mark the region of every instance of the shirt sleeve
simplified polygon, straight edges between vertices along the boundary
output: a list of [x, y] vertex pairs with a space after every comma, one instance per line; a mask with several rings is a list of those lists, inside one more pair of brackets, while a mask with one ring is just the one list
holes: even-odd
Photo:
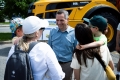
[[120, 24], [119, 22], [117, 29], [118, 30], [120, 30]]
[[9, 58], [14, 52], [14, 47], [16, 46], [13, 45], [10, 50], [8, 54], [7, 60], [7, 62]]
[[75, 53], [72, 59], [71, 66], [70, 64], [71, 68], [76, 69], [80, 69], [80, 64], [79, 64], [77, 59], [75, 55]]
[[107, 46], [107, 52], [109, 61], [112, 61], [112, 58], [109, 50]]
[[49, 51], [48, 49], [49, 52], [46, 54], [47, 58], [46, 56], [46, 61], [48, 66], [49, 72], [52, 79], [53, 80], [61, 80], [65, 77], [65, 73], [63, 72], [61, 67], [60, 64], [59, 64], [55, 54], [51, 48], [49, 47], [48, 46]]
[[100, 52], [102, 57], [102, 61], [103, 59], [104, 61], [108, 66], [110, 60], [111, 62], [112, 60], [112, 58], [109, 50], [107, 46], [108, 45], [104, 45], [100, 47]]
[[77, 44], [79, 44], [76, 39], [75, 37], [74, 40], [74, 49], [75, 49]]
[[49, 36], [48, 40], [48, 44], [52, 47], [52, 44], [51, 41], [52, 43], [51, 38], [51, 30]]
[[107, 44], [107, 39], [105, 35], [102, 34], [102, 35], [99, 40], [99, 41], [103, 41], [105, 45], [106, 42]]

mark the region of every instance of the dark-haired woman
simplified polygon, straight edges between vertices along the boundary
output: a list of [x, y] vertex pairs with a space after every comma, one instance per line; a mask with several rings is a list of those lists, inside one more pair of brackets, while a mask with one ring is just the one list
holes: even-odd
[[[74, 70], [75, 80], [107, 80], [107, 77], [105, 72], [102, 66], [99, 61], [95, 58], [95, 54], [97, 54], [101, 56], [101, 57], [104, 61], [107, 66], [111, 61], [113, 63], [110, 53], [106, 45], [104, 45], [100, 47], [89, 48], [82, 50], [77, 49], [76, 48], [75, 53], [72, 60], [71, 66]], [[89, 26], [83, 23], [80, 24], [77, 24], [75, 28], [75, 36], [78, 41], [81, 45], [84, 45], [89, 43], [94, 42], [93, 35], [91, 29], [88, 27]], [[113, 64], [112, 65], [113, 67]]]

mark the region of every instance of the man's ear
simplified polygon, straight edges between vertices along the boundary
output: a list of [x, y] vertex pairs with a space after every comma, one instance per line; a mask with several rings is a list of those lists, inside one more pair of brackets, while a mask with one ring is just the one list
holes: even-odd
[[66, 19], [69, 21], [69, 18]]
[[68, 23], [69, 22], [69, 18], [67, 18]]
[[69, 22], [69, 18], [65, 19], [68, 21], [66, 22]]

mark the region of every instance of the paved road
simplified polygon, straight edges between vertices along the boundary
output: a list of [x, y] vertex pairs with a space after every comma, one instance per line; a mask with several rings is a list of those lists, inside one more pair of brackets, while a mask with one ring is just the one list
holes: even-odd
[[[10, 48], [12, 45], [11, 43], [7, 44], [0, 44], [0, 80], [4, 80], [3, 76], [4, 78], [3, 74], [4, 75], [5, 66], [7, 58], [8, 53]], [[118, 61], [119, 55], [115, 52], [111, 52], [112, 58], [114, 62], [115, 66], [115, 68]], [[116, 68], [115, 70], [116, 73]]]
[[12, 44], [0, 44], [0, 80], [4, 80], [4, 78], [3, 78], [5, 66], [8, 53], [10, 48]]

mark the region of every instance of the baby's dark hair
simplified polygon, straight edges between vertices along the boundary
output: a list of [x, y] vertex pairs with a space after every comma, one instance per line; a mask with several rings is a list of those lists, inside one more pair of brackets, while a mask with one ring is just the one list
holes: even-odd
[[79, 43], [83, 45], [86, 44], [90, 43], [94, 41], [93, 37], [92, 32], [88, 25], [84, 23], [80, 23], [76, 25], [75, 28], [75, 36]]

